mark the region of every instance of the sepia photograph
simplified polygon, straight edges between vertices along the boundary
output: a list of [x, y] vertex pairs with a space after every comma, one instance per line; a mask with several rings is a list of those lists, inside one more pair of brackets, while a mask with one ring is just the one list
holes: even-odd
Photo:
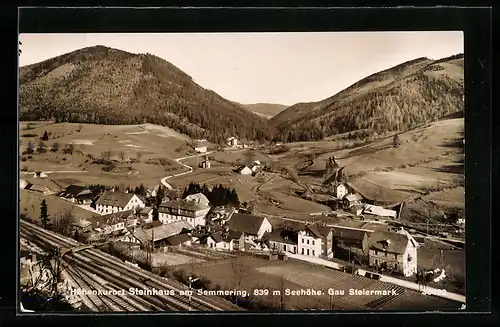
[[466, 303], [464, 129], [464, 39], [462, 31], [388, 31], [376, 32], [117, 33], [19, 33], [18, 109], [19, 121], [19, 294], [22, 312], [42, 313], [149, 312], [327, 311], [464, 310]]

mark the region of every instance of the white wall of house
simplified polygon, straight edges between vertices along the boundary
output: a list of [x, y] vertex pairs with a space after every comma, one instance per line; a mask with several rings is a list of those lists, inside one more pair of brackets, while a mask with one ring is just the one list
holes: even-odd
[[395, 269], [403, 273], [405, 277], [409, 277], [417, 273], [417, 248], [411, 244], [409, 239], [404, 254], [399, 254], [373, 249], [369, 249], [369, 262], [370, 266], [379, 266], [383, 263], [386, 262], [389, 268]]
[[257, 238], [259, 239], [262, 238], [263, 234], [267, 232], [272, 232], [272, 226], [266, 218], [264, 218], [264, 219], [259, 230], [257, 234]]
[[336, 190], [336, 194], [335, 196], [339, 199], [343, 199], [348, 193], [348, 191], [346, 187], [342, 184], [341, 184], [337, 186]]
[[306, 232], [305, 231], [301, 231], [298, 235], [298, 246], [299, 254], [318, 257], [321, 255], [322, 245], [321, 238], [316, 238], [312, 236], [308, 236]]
[[191, 217], [180, 214], [178, 215], [167, 213], [159, 212], [159, 220], [163, 223], [165, 224], [181, 220], [185, 221], [194, 227], [198, 225], [200, 225], [204, 226], [206, 221], [205, 218], [209, 211], [210, 211], [210, 207], [202, 210], [195, 212], [195, 218]]
[[244, 167], [240, 172], [240, 174], [245, 175], [250, 175], [252, 174], [252, 170], [250, 168], [246, 167]]
[[144, 208], [145, 206], [144, 202], [138, 197], [134, 193], [134, 195], [130, 200], [125, 207], [112, 206], [106, 205], [97, 204], [96, 206], [96, 210], [101, 213], [104, 214], [108, 214], [113, 213], [130, 210], [134, 209], [139, 206], [140, 208]]
[[207, 240], [207, 247], [212, 249], [219, 250], [233, 251], [233, 250], [234, 243], [232, 239], [230, 242], [221, 241], [223, 242], [216, 243], [211, 236]]
[[275, 241], [269, 241], [269, 248], [272, 250], [277, 249], [275, 250], [286, 252], [294, 253], [298, 253], [298, 247], [299, 246]]
[[207, 147], [205, 146], [201, 146], [203, 147], [197, 147], [196, 146], [195, 151], [199, 153], [203, 153], [207, 152]]

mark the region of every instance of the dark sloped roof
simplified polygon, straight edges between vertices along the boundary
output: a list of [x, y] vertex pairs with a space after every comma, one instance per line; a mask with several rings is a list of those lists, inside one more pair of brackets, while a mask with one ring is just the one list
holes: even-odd
[[148, 212], [150, 212], [154, 209], [151, 207], [147, 206], [143, 208], [139, 213], [140, 214], [144, 214], [146, 215], [150, 213]]
[[299, 232], [282, 229], [277, 229], [279, 230], [274, 230], [270, 233], [268, 233], [264, 234], [263, 238], [266, 242], [266, 240], [278, 242], [286, 244], [297, 245], [298, 241], [298, 233]]
[[217, 243], [219, 243], [223, 241], [222, 232], [216, 232], [210, 235], [210, 237]]
[[162, 222], [159, 220], [155, 220], [157, 221], [154, 221], [147, 223], [141, 227], [146, 230], [147, 229], [148, 229], [160, 226], [162, 225]]
[[97, 204], [102, 205], [106, 205], [123, 208], [127, 205], [134, 195], [133, 193], [113, 192], [109, 191], [105, 191], [99, 198], [96, 203]]
[[228, 233], [228, 239], [239, 239], [244, 233], [239, 231], [229, 230]]
[[333, 231], [333, 237], [338, 238], [340, 238], [352, 240], [357, 240], [362, 241], [366, 232], [364, 231], [350, 229], [338, 228], [334, 228]]
[[187, 234], [178, 234], [180, 235], [176, 235], [168, 237], [165, 240], [166, 243], [170, 245], [178, 245], [191, 240], [191, 237]]
[[329, 227], [316, 224], [312, 224], [314, 225], [309, 225], [305, 227], [314, 235], [318, 238], [327, 237], [330, 232], [331, 232], [331, 228]]
[[[392, 232], [378, 231], [374, 231], [370, 236], [369, 243], [370, 247], [381, 251], [385, 251], [393, 253], [402, 254], [405, 252], [409, 239], [406, 235]], [[389, 240], [390, 243], [385, 242]]]
[[77, 185], [70, 185], [58, 194], [60, 195], [58, 196], [69, 197], [75, 197], [80, 193], [86, 189], [85, 187]]
[[107, 225], [112, 225], [116, 224], [120, 222], [124, 222], [134, 214], [133, 210], [126, 210], [128, 211], [123, 211], [95, 217], [88, 219], [91, 221], [93, 229], [94, 228], [102, 228], [106, 226]]
[[231, 217], [226, 223], [230, 230], [242, 232], [248, 235], [257, 235], [257, 234], [265, 219], [264, 217], [235, 213]]
[[170, 208], [175, 209], [179, 209], [193, 212], [202, 210], [208, 208], [208, 206], [201, 203], [195, 201], [177, 200], [173, 200], [171, 201], [162, 202], [159, 209], [159, 212], [166, 213], [168, 213], [167, 209]]

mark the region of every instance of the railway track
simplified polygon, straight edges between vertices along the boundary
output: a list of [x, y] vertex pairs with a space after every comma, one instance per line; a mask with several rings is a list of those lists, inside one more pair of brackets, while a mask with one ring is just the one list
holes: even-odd
[[[125, 290], [124, 296], [106, 296], [107, 305], [118, 307], [122, 309], [141, 311], [145, 308], [149, 311], [232, 311], [240, 309], [231, 303], [221, 299], [213, 299], [195, 294], [187, 295], [188, 288], [183, 285], [170, 281], [138, 268], [129, 265], [114, 257], [94, 249], [85, 249], [78, 253], [67, 252], [63, 259], [64, 264], [71, 267], [72, 276], [79, 274], [79, 282], [89, 288]], [[29, 223], [21, 221], [21, 234], [26, 237], [53, 247], [73, 248], [81, 244], [75, 241], [47, 231]], [[137, 290], [136, 294], [131, 294], [130, 289]], [[95, 306], [94, 310], [98, 310], [99, 306]], [[167, 294], [158, 294], [159, 291]]]

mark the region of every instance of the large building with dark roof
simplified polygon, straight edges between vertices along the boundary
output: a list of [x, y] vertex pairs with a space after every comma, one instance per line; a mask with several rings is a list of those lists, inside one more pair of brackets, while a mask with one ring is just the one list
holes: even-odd
[[298, 248], [299, 254], [310, 256], [314, 256], [318, 257], [323, 256], [329, 258], [333, 258], [333, 233], [331, 228], [320, 224], [312, 224], [306, 226], [303, 230], [299, 232], [298, 237]]
[[374, 231], [370, 236], [369, 243], [369, 265], [375, 267], [385, 267], [388, 269], [393, 269], [402, 273], [407, 277], [411, 276], [417, 272], [417, 250], [420, 246], [418, 242], [407, 232], [403, 229], [401, 229], [397, 232]]
[[262, 238], [270, 250], [283, 252], [298, 253], [298, 232], [293, 230], [285, 229], [278, 229], [273, 231], [270, 233], [265, 233]]
[[194, 201], [178, 200], [171, 200], [173, 201], [162, 202], [160, 206], [158, 211], [159, 215], [159, 220], [166, 224], [169, 223], [181, 220], [183, 220], [195, 227], [199, 225], [205, 225], [205, 218], [210, 210], [210, 206], [204, 203]]
[[99, 198], [96, 202], [96, 210], [102, 214], [106, 214], [135, 209], [139, 207], [140, 208], [144, 208], [145, 204], [138, 196], [132, 193], [114, 192], [109, 191], [105, 191]]
[[265, 232], [272, 232], [272, 227], [268, 220], [264, 217], [237, 213], [233, 213], [230, 218], [225, 224], [231, 230], [244, 233], [247, 239], [255, 240], [257, 239], [261, 239]]

